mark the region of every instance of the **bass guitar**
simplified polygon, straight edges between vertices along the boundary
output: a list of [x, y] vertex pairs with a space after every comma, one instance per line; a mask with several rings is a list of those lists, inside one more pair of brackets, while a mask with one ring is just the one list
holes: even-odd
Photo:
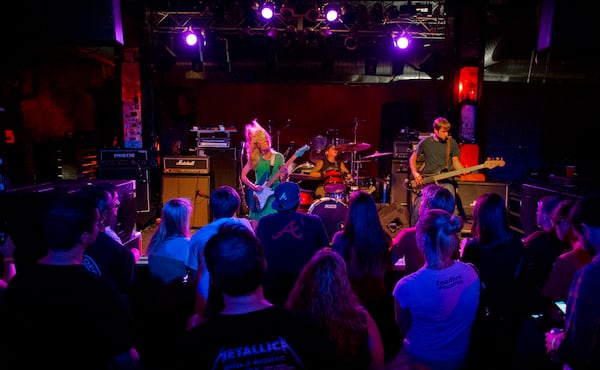
[[311, 148], [307, 145], [305, 145], [294, 153], [290, 159], [284, 163], [276, 173], [271, 176], [271, 178], [264, 182], [261, 186], [262, 187], [261, 191], [257, 192], [249, 188], [246, 194], [246, 202], [250, 210], [257, 212], [261, 211], [266, 205], [268, 200], [274, 193], [272, 186], [273, 182], [280, 177], [295, 160]]
[[505, 161], [501, 159], [487, 159], [484, 163], [459, 170], [449, 171], [427, 176], [423, 176], [423, 184], [417, 184], [415, 180], [405, 180], [405, 188], [412, 191], [417, 192], [421, 190], [424, 185], [460, 175], [469, 172], [471, 172], [486, 168], [487, 169], [491, 169], [497, 167], [505, 167]]

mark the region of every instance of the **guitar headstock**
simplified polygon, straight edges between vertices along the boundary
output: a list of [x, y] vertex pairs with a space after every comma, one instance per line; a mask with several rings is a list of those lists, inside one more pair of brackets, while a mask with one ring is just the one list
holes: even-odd
[[497, 167], [504, 167], [505, 165], [505, 161], [499, 157], [494, 158], [496, 159], [488, 158], [484, 163], [484, 167], [490, 169]]
[[294, 156], [297, 158], [301, 157], [304, 153], [310, 149], [310, 146], [308, 145], [304, 145], [304, 146], [300, 148], [295, 152]]

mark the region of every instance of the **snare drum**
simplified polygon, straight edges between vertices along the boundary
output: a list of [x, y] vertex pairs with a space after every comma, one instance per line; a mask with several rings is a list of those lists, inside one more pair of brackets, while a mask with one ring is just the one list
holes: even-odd
[[337, 170], [329, 170], [324, 173], [324, 188], [325, 192], [329, 194], [333, 194], [344, 193], [346, 190], [346, 185], [343, 176], [341, 172]]
[[340, 201], [327, 197], [325, 197], [318, 200], [311, 205], [307, 213], [318, 215], [322, 220], [324, 224], [330, 240], [331, 241], [335, 232], [342, 230], [344, 227], [345, 221], [348, 211], [346, 204]]

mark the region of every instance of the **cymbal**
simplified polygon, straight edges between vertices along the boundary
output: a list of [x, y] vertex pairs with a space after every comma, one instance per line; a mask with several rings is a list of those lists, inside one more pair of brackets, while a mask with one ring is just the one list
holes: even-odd
[[380, 153], [376, 151], [376, 152], [370, 155], [362, 157], [362, 159], [369, 159], [378, 158], [384, 156], [390, 155], [394, 153], [390, 152], [384, 152]]
[[346, 144], [342, 144], [336, 148], [339, 151], [360, 151], [364, 150], [369, 149], [371, 145], [367, 143], [344, 143]]
[[310, 176], [309, 174], [297, 173], [293, 173], [289, 174], [289, 180], [306, 181], [320, 181], [320, 179], [316, 177]]

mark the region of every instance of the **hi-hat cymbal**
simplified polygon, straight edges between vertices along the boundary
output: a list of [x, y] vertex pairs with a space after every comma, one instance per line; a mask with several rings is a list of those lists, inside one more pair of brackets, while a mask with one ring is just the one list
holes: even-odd
[[365, 150], [370, 148], [370, 144], [366, 143], [345, 143], [337, 147], [338, 151], [343, 151], [341, 152], [348, 151], [360, 151]]
[[362, 159], [369, 159], [378, 158], [384, 156], [390, 155], [394, 153], [390, 152], [383, 152], [381, 153], [376, 151], [376, 152], [370, 155], [362, 157]]

